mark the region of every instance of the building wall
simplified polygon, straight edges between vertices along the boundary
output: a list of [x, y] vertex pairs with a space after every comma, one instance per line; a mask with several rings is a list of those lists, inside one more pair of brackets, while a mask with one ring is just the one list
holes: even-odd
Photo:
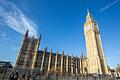
[[[52, 75], [56, 76], [57, 75], [61, 76], [65, 75], [63, 76], [68, 75], [76, 75], [81, 74], [80, 71], [81, 71], [80, 68], [81, 70], [80, 65], [80, 60], [81, 60], [80, 58], [66, 55], [65, 56], [63, 51], [62, 54], [58, 53], [58, 51], [55, 53], [51, 52], [53, 51], [51, 49], [49, 53], [47, 50], [47, 48], [46, 48], [42, 51], [43, 50], [38, 51], [40, 50], [37, 51], [36, 59], [34, 62], [34, 59], [33, 59], [35, 55], [36, 54], [34, 50], [29, 50], [27, 46], [25, 47], [26, 41], [22, 43], [25, 43], [25, 44], [22, 44], [22, 46], [20, 50], [18, 58], [16, 64], [15, 68], [29, 68], [32, 72], [32, 70], [37, 69], [36, 71], [41, 73], [43, 75]], [[86, 61], [83, 58], [82, 61], [83, 64], [81, 65], [84, 65]], [[32, 67], [33, 65], [33, 61], [34, 63], [34, 68]], [[32, 38], [27, 38], [30, 39]], [[29, 43], [28, 41], [27, 43]]]
[[[44, 72], [41, 74], [48, 75], [60, 75], [58, 76], [67, 75], [71, 75], [80, 74], [80, 59], [76, 57], [69, 56], [65, 55], [62, 53], [63, 54], [58, 54], [58, 52], [56, 53], [52, 53], [52, 55], [51, 52], [45, 52], [45, 55], [41, 57], [44, 57], [45, 59], [43, 61], [43, 67], [41, 64], [41, 72]], [[85, 64], [85, 62], [83, 59], [83, 64]], [[50, 58], [50, 53], [51, 55], [51, 59]], [[41, 54], [40, 52], [39, 54]]]

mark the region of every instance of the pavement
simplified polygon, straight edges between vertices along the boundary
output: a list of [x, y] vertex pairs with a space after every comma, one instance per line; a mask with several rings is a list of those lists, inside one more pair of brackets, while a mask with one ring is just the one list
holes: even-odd
[[[35, 79], [38, 80], [96, 80], [92, 78], [84, 78], [78, 77], [80, 78], [76, 77], [48, 77], [50, 78], [46, 77], [39, 76]], [[102, 79], [95, 79], [98, 80], [120, 80], [120, 79], [115, 79], [106, 78]], [[9, 75], [8, 74], [6, 75], [5, 76], [4, 80], [9, 80]], [[2, 80], [3, 76], [3, 74], [0, 74], [0, 80]], [[17, 80], [22, 80], [20, 78]], [[33, 80], [31, 77], [30, 80]]]

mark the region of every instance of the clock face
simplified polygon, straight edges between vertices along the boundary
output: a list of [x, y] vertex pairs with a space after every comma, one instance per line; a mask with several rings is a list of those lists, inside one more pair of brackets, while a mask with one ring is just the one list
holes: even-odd
[[87, 31], [90, 30], [90, 26], [86, 26], [86, 29]]

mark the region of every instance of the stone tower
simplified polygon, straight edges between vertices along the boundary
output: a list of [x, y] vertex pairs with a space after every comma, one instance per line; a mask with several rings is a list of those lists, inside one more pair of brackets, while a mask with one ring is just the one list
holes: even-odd
[[87, 64], [88, 73], [94, 74], [95, 73], [104, 74], [108, 74], [108, 70], [106, 60], [103, 49], [101, 40], [100, 33], [98, 25], [91, 15], [89, 11], [87, 12], [86, 21], [84, 25], [84, 32], [86, 43], [87, 56], [88, 60], [87, 59], [88, 66]]
[[41, 34], [40, 37], [37, 39], [35, 39], [33, 35], [33, 37], [28, 37], [28, 30], [27, 30], [24, 36], [24, 38], [20, 48], [18, 56], [16, 61], [15, 68], [32, 68], [32, 69], [36, 67], [36, 65], [35, 65], [38, 54], [39, 44], [40, 44]]

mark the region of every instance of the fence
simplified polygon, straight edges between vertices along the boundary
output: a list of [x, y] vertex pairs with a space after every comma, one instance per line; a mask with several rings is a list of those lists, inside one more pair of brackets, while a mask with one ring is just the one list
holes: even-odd
[[[92, 79], [97, 80], [120, 80], [120, 79], [115, 79], [115, 76], [114, 78], [102, 76], [98, 77], [83, 76], [78, 75], [70, 76], [52, 76], [54, 75], [50, 76], [49, 76], [38, 74], [36, 78], [36, 80], [94, 80]], [[33, 75], [34, 71], [40, 72], [39, 71], [39, 69], [35, 69], [32, 74], [31, 69], [27, 68], [16, 68], [18, 69], [14, 68], [10, 68], [6, 69], [7, 68], [1, 68], [0, 71], [0, 80], [8, 80], [11, 73], [15, 71], [18, 71], [19, 75], [19, 79], [17, 80], [21, 80], [21, 78], [24, 72], [26, 75], [30, 72], [31, 72], [31, 76], [30, 80], [33, 80]]]

